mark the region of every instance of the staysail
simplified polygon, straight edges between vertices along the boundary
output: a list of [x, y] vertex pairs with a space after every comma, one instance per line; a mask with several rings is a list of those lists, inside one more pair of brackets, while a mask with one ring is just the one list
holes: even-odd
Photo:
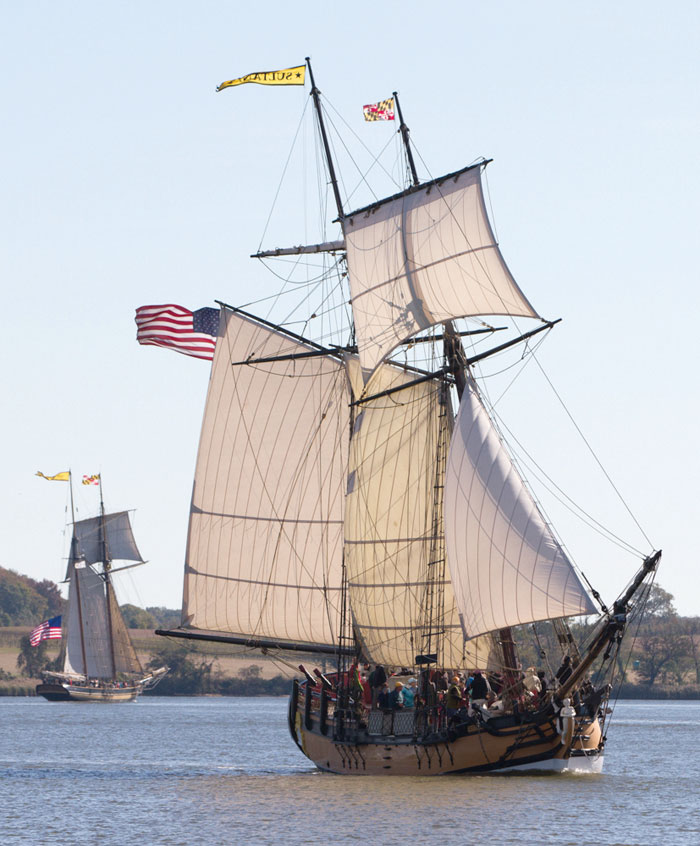
[[455, 425], [445, 479], [445, 529], [448, 561], [465, 637], [470, 638], [506, 627], [554, 618], [595, 613], [596, 609], [562, 548], [554, 536], [509, 456], [480, 399], [474, 382], [468, 378]]
[[364, 368], [371, 372], [399, 343], [438, 323], [460, 317], [480, 315], [538, 316], [514, 280], [500, 252], [486, 213], [481, 182], [481, 165], [475, 165], [406, 191], [351, 214], [342, 220], [346, 244], [352, 302], [360, 359]]
[[[343, 362], [328, 355], [288, 358], [315, 352], [312, 347], [224, 307], [208, 393], [195, 474], [185, 568], [182, 628], [322, 646], [336, 645], [340, 623], [342, 565], [343, 507], [349, 422], [349, 396]], [[282, 361], [255, 363], [255, 359], [288, 356]]]
[[[370, 397], [414, 380], [415, 374], [387, 364], [377, 369], [363, 392], [369, 400], [359, 404], [351, 441], [345, 519], [345, 541], [349, 599], [355, 628], [361, 640], [364, 655], [373, 661], [394, 666], [414, 666], [416, 654], [426, 649], [422, 637], [431, 558], [442, 546], [441, 497], [435, 499], [441, 436], [446, 444], [453, 421], [441, 384], [436, 380], [426, 381], [385, 397]], [[444, 667], [490, 667], [489, 642], [470, 644], [466, 652], [448, 571], [444, 567], [441, 581], [432, 588], [442, 595], [440, 617], [432, 622], [439, 634], [439, 660]], [[362, 382], [358, 360], [349, 358], [347, 364], [356, 395], [362, 394]]]

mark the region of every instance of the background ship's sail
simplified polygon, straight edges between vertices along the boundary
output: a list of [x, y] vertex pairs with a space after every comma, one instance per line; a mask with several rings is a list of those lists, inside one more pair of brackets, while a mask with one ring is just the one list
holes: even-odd
[[90, 564], [104, 561], [106, 551], [106, 560], [118, 560], [143, 561], [134, 538], [130, 522], [129, 512], [123, 511], [77, 521], [74, 525], [74, 535], [77, 540], [77, 549], [78, 555]]
[[343, 363], [329, 355], [232, 367], [231, 361], [308, 352], [309, 346], [224, 308], [208, 394], [195, 475], [185, 571], [183, 627], [311, 644], [336, 645], [340, 623], [343, 510], [349, 422], [349, 395]]
[[65, 651], [63, 671], [68, 674], [103, 679], [113, 679], [117, 673], [127, 674], [142, 673], [142, 667], [129, 638], [112, 586], [83, 560], [73, 561], [69, 561], [69, 601], [67, 617], [64, 623]]
[[595, 613], [596, 609], [569, 561], [538, 508], [500, 439], [479, 397], [474, 381], [468, 380], [461, 402], [450, 449], [445, 480], [445, 527], [448, 561], [465, 635], [469, 638], [505, 627], [560, 617]]
[[[443, 554], [441, 496], [436, 496], [441, 457], [440, 442], [446, 444], [452, 425], [452, 412], [443, 406], [447, 399], [438, 380], [431, 380], [361, 404], [355, 421], [350, 451], [345, 523], [345, 540], [349, 598], [355, 626], [365, 654], [370, 660], [393, 666], [414, 666], [416, 654], [424, 651], [424, 615], [429, 589], [429, 562]], [[449, 575], [443, 566], [440, 582], [431, 586], [443, 598], [431, 627], [440, 635], [433, 643], [443, 667], [489, 666], [489, 641], [471, 644], [466, 654]], [[369, 397], [414, 380], [416, 375], [387, 364], [377, 369], [366, 386], [365, 395]], [[355, 358], [347, 361], [355, 391], [361, 392], [360, 366]]]
[[503, 314], [532, 317], [537, 315], [508, 270], [495, 240], [485, 209], [479, 166], [475, 166], [407, 191], [348, 216], [342, 221], [346, 242], [352, 305], [362, 366], [370, 371], [402, 341], [435, 324], [458, 317], [485, 314]]
[[115, 672], [119, 674], [142, 674], [143, 670], [128, 633], [112, 584], [108, 582], [106, 588], [110, 611], [110, 618], [112, 634], [112, 644]]

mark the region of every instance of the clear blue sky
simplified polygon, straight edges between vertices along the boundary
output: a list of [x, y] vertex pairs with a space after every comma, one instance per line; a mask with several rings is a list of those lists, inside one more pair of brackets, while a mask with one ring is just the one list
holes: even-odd
[[[362, 124], [360, 106], [399, 90], [416, 145], [433, 176], [454, 170], [482, 155], [495, 158], [487, 178], [501, 247], [512, 271], [541, 314], [565, 319], [539, 353], [541, 362], [654, 545], [666, 552], [659, 578], [684, 614], [700, 614], [698, 394], [697, 364], [699, 172], [699, 5], [692, 0], [662, 6], [649, 2], [589, 3], [285, 3], [243, 4], [162, 2], [4, 4], [0, 54], [2, 185], [0, 208], [0, 261], [6, 312], [3, 381], [3, 547], [0, 564], [39, 578], [61, 578], [66, 487], [36, 479], [33, 472], [103, 473], [107, 506], [136, 509], [135, 526], [143, 554], [151, 563], [124, 579], [121, 599], [139, 604], [179, 606], [189, 500], [208, 373], [207, 363], [136, 344], [132, 313], [141, 304], [175, 301], [195, 309], [220, 299], [239, 304], [275, 291], [276, 280], [247, 256], [258, 247], [306, 93], [253, 86], [214, 94], [217, 83], [249, 72], [291, 66], [311, 55], [319, 87], [356, 133], [377, 150], [388, 141], [392, 127]], [[501, 407], [505, 420], [565, 490], [618, 534], [645, 548], [639, 532], [566, 428], [555, 404], [525, 379]], [[552, 505], [550, 512], [579, 564], [608, 601], [626, 584], [636, 561], [597, 541]], [[306, 226], [300, 202], [286, 206], [273, 246], [302, 242]], [[77, 500], [84, 517], [97, 507], [95, 489], [84, 489]]]

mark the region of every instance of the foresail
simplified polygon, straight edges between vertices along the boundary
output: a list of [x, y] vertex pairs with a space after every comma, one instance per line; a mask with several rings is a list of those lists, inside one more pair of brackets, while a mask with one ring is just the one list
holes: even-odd
[[353, 309], [360, 360], [364, 368], [371, 371], [401, 342], [437, 323], [459, 317], [481, 315], [538, 316], [517, 285], [502, 257], [487, 217], [481, 183], [480, 166], [474, 166], [410, 190], [348, 216], [343, 220]]
[[[426, 648], [423, 636], [429, 582], [428, 569], [430, 558], [441, 547], [442, 515], [435, 512], [435, 489], [441, 428], [451, 426], [451, 413], [441, 407], [441, 386], [435, 379], [359, 405], [351, 442], [345, 518], [345, 539], [349, 597], [354, 623], [365, 655], [372, 661], [398, 667], [413, 667], [416, 655]], [[442, 616], [433, 620], [433, 629], [440, 632], [439, 659], [443, 667], [490, 667], [489, 642], [477, 643], [465, 647], [448, 573], [432, 588], [443, 597]], [[378, 368], [364, 389], [367, 397], [413, 380], [416, 375], [388, 365]], [[349, 376], [356, 392], [361, 394], [362, 378], [357, 359], [348, 359]]]
[[596, 609], [562, 548], [555, 538], [504, 447], [480, 399], [474, 381], [468, 380], [457, 417], [449, 454], [445, 483], [445, 530], [448, 561], [465, 636], [469, 638], [506, 627], [554, 618], [594, 613]]
[[70, 561], [69, 566], [69, 601], [66, 655], [64, 666], [64, 672], [86, 675], [92, 678], [112, 679], [114, 675], [113, 669], [109, 620], [105, 590], [105, 581], [84, 561]]
[[336, 645], [340, 623], [343, 513], [349, 422], [349, 397], [343, 363], [326, 355], [232, 366], [232, 362], [313, 352], [306, 344], [224, 308], [207, 399], [195, 475], [186, 559], [182, 626], [199, 630], [306, 644]]
[[[105, 550], [107, 560], [122, 560], [139, 561], [143, 560], [135, 542], [128, 512], [124, 511], [82, 520], [76, 521], [74, 525], [74, 534], [77, 541], [77, 551], [89, 564], [105, 561]], [[103, 549], [103, 541], [107, 549]], [[103, 539], [103, 525], [105, 537]]]

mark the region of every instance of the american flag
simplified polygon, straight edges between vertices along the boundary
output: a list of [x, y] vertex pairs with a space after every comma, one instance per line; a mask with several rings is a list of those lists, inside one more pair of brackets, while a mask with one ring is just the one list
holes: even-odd
[[140, 307], [136, 310], [137, 338], [139, 344], [166, 347], [187, 355], [212, 361], [218, 333], [219, 311], [213, 308], [202, 308], [193, 312], [179, 305], [167, 304]]
[[42, 641], [50, 639], [61, 639], [61, 622], [62, 618], [60, 615], [41, 623], [32, 630], [29, 636], [31, 646], [38, 646]]

